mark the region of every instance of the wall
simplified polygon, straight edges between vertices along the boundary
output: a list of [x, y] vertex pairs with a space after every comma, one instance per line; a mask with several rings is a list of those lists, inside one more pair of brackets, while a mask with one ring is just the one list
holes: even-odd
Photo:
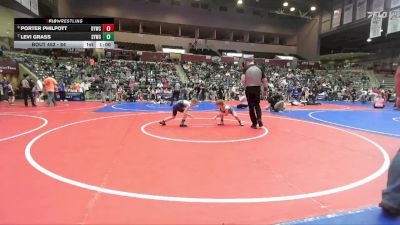
[[31, 16], [29, 16], [23, 13], [1, 6], [0, 7], [0, 37], [4, 37], [13, 39], [14, 37], [14, 18], [22, 17], [27, 18], [31, 18]]
[[143, 52], [141, 58], [142, 61], [156, 61], [165, 60], [169, 58], [169, 54], [162, 53], [150, 52]]
[[[160, 49], [160, 45], [181, 46], [186, 49], [188, 48], [189, 44], [194, 42], [194, 39], [191, 38], [173, 37], [155, 35], [139, 34], [135, 33], [119, 32], [115, 32], [115, 41], [126, 42], [132, 42], [146, 44], [153, 44], [157, 43], [155, 48]], [[269, 52], [273, 52], [285, 54], [297, 54], [297, 47], [295, 46], [270, 45], [264, 44], [260, 44], [244, 43], [224, 41], [207, 40], [207, 44], [210, 48], [215, 49], [229, 49], [239, 51]], [[201, 39], [199, 42], [203, 42]]]
[[68, 0], [57, 0], [58, 7], [57, 5], [58, 11], [58, 17], [69, 17], [73, 14]]
[[[275, 17], [264, 17], [254, 16], [248, 11], [244, 14], [236, 13], [234, 9], [230, 8], [227, 13], [218, 11], [219, 4], [209, 4], [212, 9], [208, 10], [190, 7], [191, 1], [181, 1], [181, 6], [172, 6], [169, 0], [161, 0], [161, 3], [151, 3], [140, 0], [131, 1], [115, 0], [111, 1], [105, 0], [88, 0], [84, 1], [74, 0], [59, 0], [65, 3], [60, 9], [60, 15], [67, 16], [105, 16], [117, 18], [121, 18], [177, 24], [193, 25], [201, 27], [218, 28], [229, 30], [253, 31], [274, 34], [293, 35], [286, 40], [288, 45], [297, 45], [300, 47], [292, 46], [264, 45], [208, 40], [208, 45], [213, 49], [231, 49], [239, 51], [275, 52], [287, 54], [297, 54], [309, 60], [317, 60], [319, 49], [318, 39], [319, 31], [319, 18], [312, 21], [279, 16]], [[125, 34], [116, 35], [116, 41], [135, 42], [162, 45], [178, 45], [187, 48], [192, 39], [174, 37], [147, 35], [145, 37], [137, 34]]]
[[70, 6], [59, 9], [62, 11], [71, 8], [73, 13], [65, 12], [60, 12], [60, 15], [70, 14], [73, 15], [105, 16], [117, 18], [128, 18], [147, 21], [163, 22], [167, 23], [193, 25], [206, 27], [221, 28], [225, 28], [231, 30], [244, 30], [262, 32], [276, 34], [280, 34], [295, 35], [297, 28], [307, 22], [303, 20], [283, 17], [263, 17], [255, 16], [250, 13], [240, 14], [231, 9], [227, 12], [219, 12], [217, 4], [209, 10], [194, 8], [190, 5], [191, 1], [181, 1], [181, 6], [172, 6], [169, 0], [161, 0], [161, 4], [155, 3], [147, 3], [142, 0], [127, 1], [123, 0], [115, 0], [111, 1], [107, 0], [71, 0], [67, 1], [63, 0]]
[[321, 17], [317, 17], [311, 21], [301, 28], [299, 29], [298, 36], [298, 47], [297, 54], [303, 57], [308, 60], [318, 60], [319, 58], [319, 46], [320, 40], [319, 35], [321, 23], [320, 24]]

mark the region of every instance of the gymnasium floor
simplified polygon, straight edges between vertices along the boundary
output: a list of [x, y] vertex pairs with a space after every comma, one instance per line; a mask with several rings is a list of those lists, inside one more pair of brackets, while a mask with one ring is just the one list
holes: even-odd
[[189, 119], [187, 128], [178, 127], [179, 120], [172, 121], [162, 128], [157, 122], [170, 114], [170, 106], [147, 103], [126, 103], [107, 105], [97, 102], [66, 102], [54, 107], [25, 108], [19, 101], [15, 107], [0, 102], [0, 224], [400, 224], [400, 219], [387, 217], [377, 206], [386, 183], [387, 169], [391, 159], [400, 147], [400, 112], [392, 110], [392, 105], [383, 110], [374, 110], [368, 105], [339, 102], [327, 102], [320, 106], [289, 107], [288, 111], [280, 113], [263, 112], [265, 128], [256, 130], [250, 129], [247, 110], [238, 111], [241, 118], [247, 122], [246, 126], [240, 128], [234, 120], [225, 120], [226, 126], [217, 126], [217, 121], [211, 119], [216, 113], [214, 103], [203, 103], [194, 109], [195, 119]]

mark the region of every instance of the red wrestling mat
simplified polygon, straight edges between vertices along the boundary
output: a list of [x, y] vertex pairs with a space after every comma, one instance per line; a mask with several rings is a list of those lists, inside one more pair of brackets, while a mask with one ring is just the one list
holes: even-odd
[[[372, 105], [368, 104], [364, 105], [366, 106], [361, 106], [353, 105], [355, 106], [350, 105], [328, 104], [324, 104], [323, 101], [321, 105], [305, 105], [293, 106], [289, 103], [285, 103], [285, 106], [286, 110], [363, 110], [370, 109], [368, 108]], [[267, 101], [261, 101], [261, 106], [264, 111], [269, 104]], [[231, 105], [235, 105], [235, 106], [239, 104], [239, 101], [228, 101], [227, 104]]]
[[39, 129], [43, 127], [47, 124], [47, 120], [45, 118], [36, 116], [27, 115], [13, 114], [14, 115], [8, 114], [0, 114], [0, 122], [1, 126], [0, 131], [0, 141], [3, 141], [13, 139], [25, 134], [32, 132]]
[[[7, 181], [0, 184], [1, 214], [0, 223], [59, 224], [81, 223], [86, 224], [220, 224], [224, 223], [243, 224], [269, 224], [367, 206], [379, 202], [381, 189], [385, 186], [385, 175], [381, 175], [361, 186], [356, 183], [369, 178], [386, 162], [380, 146], [391, 155], [395, 153], [400, 140], [371, 134], [333, 128], [318, 124], [265, 114], [266, 129], [252, 130], [247, 123], [244, 127], [238, 126], [236, 121], [225, 120], [226, 125], [222, 127], [215, 125], [218, 121], [210, 119], [215, 113], [193, 113], [197, 117], [202, 119], [188, 120], [188, 128], [178, 128], [179, 120], [172, 121], [163, 127], [156, 123], [170, 113], [120, 114], [93, 114], [84, 110], [62, 114], [47, 114], [48, 125], [40, 130], [20, 137], [18, 142], [7, 141], [0, 143], [5, 147], [0, 158], [0, 178]], [[32, 157], [29, 164], [24, 154]], [[244, 120], [249, 119], [241, 114]]]
[[96, 108], [100, 108], [105, 106], [106, 105], [100, 102], [57, 102], [58, 105], [55, 108], [52, 103], [50, 107], [48, 107], [46, 102], [39, 102], [37, 103], [37, 107], [32, 107], [30, 101], [29, 103], [29, 107], [25, 107], [24, 102], [20, 100], [16, 101], [14, 106], [10, 106], [7, 102], [0, 102], [0, 113], [29, 113], [56, 112], [74, 110], [95, 110]]

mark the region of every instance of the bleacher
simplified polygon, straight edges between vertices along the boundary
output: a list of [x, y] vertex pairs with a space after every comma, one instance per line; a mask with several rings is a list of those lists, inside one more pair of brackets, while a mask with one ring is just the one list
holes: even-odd
[[82, 71], [83, 66], [81, 62], [63, 58], [55, 60], [54, 58], [40, 55], [26, 54], [18, 52], [9, 52], [6, 54], [11, 57], [17, 62], [22, 64], [28, 68], [31, 72], [35, 74], [38, 79], [42, 79], [44, 75], [50, 74], [54, 75], [56, 80], [63, 80], [67, 83], [72, 82], [74, 78], [78, 77]]
[[171, 63], [163, 62], [149, 62], [135, 61], [115, 60], [110, 62], [108, 61], [101, 62], [96, 65], [100, 70], [99, 77], [92, 82], [92, 87], [100, 86], [105, 78], [108, 77], [118, 81], [119, 86], [123, 86], [126, 90], [130, 88], [128, 83], [133, 79], [135, 83], [135, 89], [141, 90], [145, 90], [149, 88], [157, 88], [158, 84], [164, 81], [164, 83], [168, 83], [168, 86], [175, 83], [179, 78], [176, 73], [175, 64]]
[[[106, 78], [110, 78], [128, 91], [133, 78], [135, 90], [139, 90], [144, 92], [148, 92], [152, 89], [158, 89], [167, 90], [176, 82], [180, 80], [174, 63], [118, 60], [106, 59], [96, 63], [94, 67], [83, 65], [81, 60], [72, 61], [65, 59], [55, 59], [44, 56], [16, 53], [10, 53], [15, 60], [23, 64], [40, 78], [44, 75], [51, 73], [55, 75], [56, 80], [66, 80], [67, 84], [75, 81], [82, 82], [82, 81], [91, 83], [93, 89], [98, 92], [101, 88]], [[319, 79], [315, 79], [309, 70], [296, 69], [291, 72], [286, 68], [282, 68], [270, 66], [266, 69], [269, 77], [270, 84], [285, 90], [289, 87], [298, 89], [304, 87], [310, 88], [314, 85], [322, 86], [320, 90], [328, 93], [337, 92], [339, 96], [345, 96], [349, 89], [354, 87], [358, 90], [370, 88], [370, 83], [366, 76], [358, 71], [348, 70], [316, 71], [316, 75]], [[215, 91], [216, 89], [235, 90], [242, 88], [240, 81], [240, 77], [242, 72], [238, 64], [226, 64], [222, 62], [215, 61], [211, 63], [204, 63], [186, 62], [182, 64], [183, 70], [187, 77], [189, 82], [189, 86], [194, 87], [202, 85], [207, 89]], [[287, 84], [282, 87], [282, 82]]]
[[334, 84], [343, 86], [343, 85], [347, 86], [350, 85], [355, 86], [358, 90], [362, 89], [366, 89], [370, 88], [369, 85], [369, 79], [363, 72], [362, 74], [360, 70], [347, 70], [335, 71], [332, 70], [328, 71], [328, 80]]
[[[224, 88], [230, 88], [234, 86], [240, 86], [239, 82], [241, 74], [239, 68], [234, 65], [229, 65], [221, 63], [214, 63], [210, 64], [202, 63], [184, 63], [182, 66], [191, 83], [197, 84], [199, 81], [203, 82], [208, 86], [224, 86]], [[228, 72], [229, 76], [226, 76]]]
[[394, 75], [390, 74], [384, 75], [375, 73], [375, 77], [376, 77], [380, 85], [381, 86], [386, 89], [394, 89], [395, 83], [395, 79]]

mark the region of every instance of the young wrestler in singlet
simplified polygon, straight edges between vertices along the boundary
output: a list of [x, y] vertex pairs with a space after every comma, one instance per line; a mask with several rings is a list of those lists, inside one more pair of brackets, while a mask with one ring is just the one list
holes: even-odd
[[180, 124], [180, 127], [187, 127], [187, 125], [185, 123], [186, 119], [188, 116], [192, 118], [194, 117], [187, 112], [193, 107], [197, 105], [198, 105], [198, 101], [196, 99], [192, 99], [190, 102], [186, 100], [181, 100], [176, 103], [173, 107], [172, 116], [168, 117], [161, 121], [159, 123], [164, 126], [165, 124], [166, 126], [166, 122], [175, 118], [178, 112], [179, 112], [183, 113], [183, 117]]
[[225, 104], [223, 100], [218, 100], [216, 103], [216, 105], [219, 110], [219, 114], [215, 116], [214, 120], [215, 119], [220, 118], [220, 123], [217, 125], [224, 125], [224, 117], [229, 115], [230, 114], [237, 120], [240, 126], [241, 126], [245, 125], [243, 123], [238, 116], [233, 107]]

